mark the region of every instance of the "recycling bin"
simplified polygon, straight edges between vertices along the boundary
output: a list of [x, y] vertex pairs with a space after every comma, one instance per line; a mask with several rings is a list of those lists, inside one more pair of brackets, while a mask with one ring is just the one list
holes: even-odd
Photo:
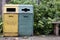
[[33, 26], [34, 22], [33, 18], [34, 16], [33, 9], [33, 5], [21, 5], [19, 6], [19, 10], [18, 21], [19, 21], [18, 26], [18, 30], [19, 36], [28, 36], [33, 35]]
[[5, 4], [3, 8], [3, 35], [6, 36], [18, 36], [18, 5], [9, 4]]

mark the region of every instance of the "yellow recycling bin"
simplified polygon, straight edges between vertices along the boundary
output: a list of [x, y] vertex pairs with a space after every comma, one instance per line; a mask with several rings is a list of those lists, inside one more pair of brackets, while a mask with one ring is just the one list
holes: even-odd
[[16, 5], [10, 4], [6, 4], [5, 6], [4, 4], [3, 10], [4, 8], [3, 13], [3, 35], [6, 36], [18, 36], [18, 5], [14, 4]]

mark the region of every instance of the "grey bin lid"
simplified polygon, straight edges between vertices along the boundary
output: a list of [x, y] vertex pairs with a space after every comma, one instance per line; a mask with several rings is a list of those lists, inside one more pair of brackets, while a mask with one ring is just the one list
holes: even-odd
[[19, 13], [33, 13], [33, 5], [19, 5]]

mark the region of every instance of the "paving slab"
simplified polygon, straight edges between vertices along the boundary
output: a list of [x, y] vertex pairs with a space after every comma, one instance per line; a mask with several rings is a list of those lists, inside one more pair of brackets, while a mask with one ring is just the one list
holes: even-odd
[[33, 36], [31, 37], [0, 37], [0, 40], [60, 40], [60, 36]]

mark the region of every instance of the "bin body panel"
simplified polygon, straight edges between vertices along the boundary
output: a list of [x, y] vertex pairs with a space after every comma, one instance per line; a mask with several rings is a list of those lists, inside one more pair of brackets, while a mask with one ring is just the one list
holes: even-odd
[[33, 35], [33, 14], [32, 13], [28, 14], [30, 13], [23, 13], [19, 14], [19, 35]]
[[3, 16], [3, 22], [4, 20], [3, 25], [3, 33], [7, 36], [14, 36], [15, 34], [18, 35], [18, 14], [16, 12], [15, 14], [13, 13], [14, 14], [9, 13], [5, 13]]

